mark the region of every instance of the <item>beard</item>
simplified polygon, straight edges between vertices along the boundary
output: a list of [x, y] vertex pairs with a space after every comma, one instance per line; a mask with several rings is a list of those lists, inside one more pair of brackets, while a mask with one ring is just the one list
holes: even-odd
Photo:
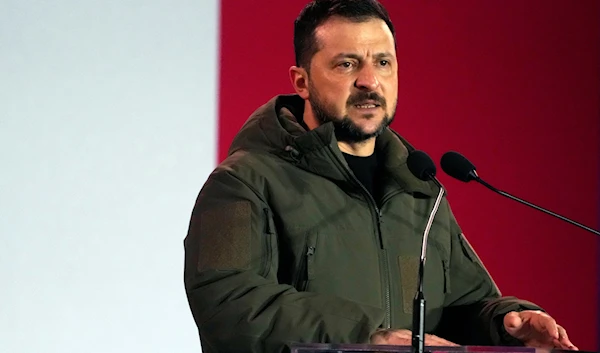
[[[336, 139], [341, 142], [352, 143], [359, 143], [378, 136], [393, 122], [396, 108], [396, 102], [394, 102], [393, 110], [391, 115], [387, 114], [387, 104], [385, 99], [375, 92], [368, 92], [360, 91], [349, 97], [346, 106], [349, 108], [362, 101], [367, 100], [373, 100], [377, 102], [383, 110], [385, 114], [377, 129], [371, 132], [366, 132], [354, 122], [347, 114], [343, 116], [339, 116], [335, 114], [335, 108], [331, 105], [326, 104], [320, 97], [315, 89], [309, 89], [309, 101], [316, 119], [322, 124], [329, 122], [333, 123], [335, 131]], [[370, 116], [365, 117], [370, 119]]]

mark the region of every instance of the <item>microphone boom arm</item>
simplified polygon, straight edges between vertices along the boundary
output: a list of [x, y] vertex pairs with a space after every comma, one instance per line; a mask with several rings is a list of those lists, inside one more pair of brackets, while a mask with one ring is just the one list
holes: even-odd
[[470, 171], [470, 177], [487, 188], [495, 192], [511, 199], [540, 211], [558, 218], [571, 224], [577, 226], [590, 232], [600, 236], [600, 232], [594, 229], [577, 222], [553, 212], [526, 201], [494, 187], [479, 177], [475, 171]]

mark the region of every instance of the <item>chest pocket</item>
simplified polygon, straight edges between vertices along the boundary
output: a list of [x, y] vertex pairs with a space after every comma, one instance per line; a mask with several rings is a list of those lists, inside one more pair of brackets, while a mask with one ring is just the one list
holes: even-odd
[[444, 294], [450, 293], [451, 286], [450, 283], [450, 246], [451, 240], [449, 235], [434, 239], [430, 245], [436, 248], [440, 257], [442, 263], [444, 280], [443, 283], [443, 288]]
[[337, 232], [329, 230], [325, 231], [320, 230], [316, 232], [307, 234], [306, 241], [297, 271], [294, 285], [297, 290], [330, 295], [356, 302], [378, 307], [381, 307], [381, 278], [379, 270], [378, 249], [372, 238], [366, 237], [363, 232], [341, 231]]
[[[428, 246], [424, 277], [424, 293], [429, 305], [432, 307], [443, 304], [444, 296], [450, 292], [450, 249], [449, 238], [447, 245], [444, 237], [433, 237], [430, 235], [428, 242]], [[420, 259], [420, 247], [419, 249], [418, 256], [402, 254], [398, 256], [398, 265], [400, 273], [403, 311], [407, 314], [412, 314], [413, 308], [413, 301], [418, 285], [418, 279]]]
[[305, 291], [307, 288], [309, 283], [314, 277], [315, 271], [314, 260], [317, 249], [318, 232], [310, 232], [306, 235], [304, 246], [300, 249], [299, 262], [294, 282], [294, 287], [299, 291]]

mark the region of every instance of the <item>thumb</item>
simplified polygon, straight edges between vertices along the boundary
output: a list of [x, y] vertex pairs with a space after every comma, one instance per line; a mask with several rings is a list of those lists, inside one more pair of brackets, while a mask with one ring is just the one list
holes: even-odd
[[503, 321], [505, 329], [508, 333], [514, 336], [518, 333], [523, 326], [523, 321], [521, 317], [518, 312], [513, 311], [506, 314]]

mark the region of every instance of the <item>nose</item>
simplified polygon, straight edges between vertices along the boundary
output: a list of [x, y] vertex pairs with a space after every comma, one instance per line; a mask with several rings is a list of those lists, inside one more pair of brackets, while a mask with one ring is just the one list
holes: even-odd
[[377, 89], [379, 85], [379, 81], [374, 68], [369, 65], [365, 65], [359, 72], [355, 82], [355, 86], [359, 89], [364, 90], [373, 91]]

